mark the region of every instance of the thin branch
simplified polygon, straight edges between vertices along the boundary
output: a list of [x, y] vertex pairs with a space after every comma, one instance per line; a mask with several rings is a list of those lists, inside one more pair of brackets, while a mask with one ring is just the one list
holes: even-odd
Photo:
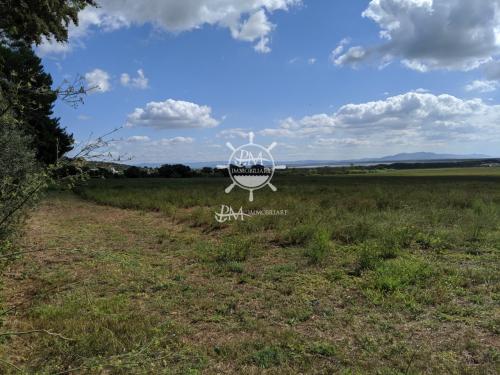
[[14, 364], [7, 361], [1, 358], [0, 357], [0, 362], [5, 364], [14, 368], [18, 371], [22, 373], [26, 372], [25, 371], [15, 365]]
[[28, 201], [30, 199], [43, 187], [44, 183], [44, 181], [39, 182], [32, 191], [28, 193], [26, 197], [17, 205], [4, 216], [0, 222], [0, 227], [16, 212], [22, 208]]
[[0, 333], [0, 337], [4, 336], [25, 335], [37, 333], [44, 333], [49, 335], [54, 336], [67, 341], [76, 341], [75, 339], [69, 338], [66, 337], [61, 334], [42, 329], [37, 329], [39, 330], [22, 331], [16, 332], [8, 332]]

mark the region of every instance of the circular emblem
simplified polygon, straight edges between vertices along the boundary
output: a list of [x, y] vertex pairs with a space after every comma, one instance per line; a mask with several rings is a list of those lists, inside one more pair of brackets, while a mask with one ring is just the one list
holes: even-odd
[[228, 193], [236, 186], [249, 191], [249, 200], [253, 202], [253, 191], [263, 188], [265, 186], [269, 186], [273, 192], [277, 190], [275, 186], [271, 184], [275, 169], [283, 169], [287, 167], [283, 166], [276, 166], [272, 155], [270, 151], [277, 145], [273, 143], [267, 148], [253, 142], [254, 135], [251, 131], [249, 134], [249, 143], [236, 148], [229, 143], [225, 144], [232, 150], [228, 165], [218, 167], [227, 169], [230, 177], [233, 183], [224, 190]]

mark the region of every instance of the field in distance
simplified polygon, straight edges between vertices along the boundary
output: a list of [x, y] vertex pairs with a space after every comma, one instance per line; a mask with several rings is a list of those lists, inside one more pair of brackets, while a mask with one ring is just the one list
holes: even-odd
[[[4, 326], [11, 331], [46, 330], [53, 334], [20, 335], [3, 342], [0, 353], [2, 359], [28, 372], [53, 373], [76, 369], [76, 373], [262, 373], [373, 373], [394, 374], [445, 373], [496, 374], [499, 366], [500, 174], [498, 168], [374, 172], [366, 175], [320, 176], [279, 175], [272, 181], [279, 191], [256, 190], [254, 203], [248, 203], [248, 192], [236, 188], [231, 194], [224, 194], [229, 178], [92, 180], [75, 195], [71, 193], [52, 193], [32, 216], [20, 245], [26, 250], [35, 251], [9, 263], [3, 294], [4, 311], [21, 299], [25, 304], [6, 315]], [[218, 223], [213, 217], [223, 203], [234, 208], [287, 210], [287, 215], [247, 217], [243, 220]], [[16, 373], [16, 369], [4, 363], [4, 371]]]

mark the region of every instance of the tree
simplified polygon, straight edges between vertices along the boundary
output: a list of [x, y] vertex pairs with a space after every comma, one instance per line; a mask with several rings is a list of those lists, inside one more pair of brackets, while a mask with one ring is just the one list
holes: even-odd
[[210, 167], [203, 167], [201, 170], [201, 174], [206, 175], [213, 175], [214, 173], [214, 169]]
[[[78, 12], [88, 5], [95, 5], [94, 0], [0, 0], [0, 249], [5, 245], [5, 240], [26, 211], [25, 208], [35, 201], [38, 195], [48, 183], [53, 172], [51, 167], [41, 169], [37, 161], [36, 156], [45, 163], [51, 163], [70, 148], [73, 140], [60, 126], [58, 119], [51, 118], [53, 104], [59, 94], [71, 101], [78, 102], [77, 96], [81, 93], [80, 89], [76, 90], [72, 87], [67, 87], [62, 90], [51, 90], [52, 78], [44, 72], [40, 60], [34, 54], [31, 48], [31, 44], [40, 44], [44, 38], [63, 42], [67, 41], [69, 23], [78, 23]], [[88, 147], [83, 151], [92, 152], [92, 147]]]
[[31, 48], [23, 43], [16, 43], [9, 47], [0, 45], [0, 89], [8, 100], [7, 105], [9, 109], [22, 125], [26, 133], [31, 136], [37, 159], [46, 164], [51, 164], [64, 154], [72, 149], [73, 137], [60, 126], [59, 119], [52, 117], [54, 103], [57, 99], [57, 92], [51, 89], [52, 79], [50, 75], [44, 72], [40, 59], [36, 56]]
[[58, 42], [66, 42], [68, 38], [68, 28], [71, 22], [78, 26], [78, 12], [88, 6], [96, 6], [95, 0], [0, 0], [0, 39], [8, 39], [14, 41], [22, 41], [29, 45], [34, 44], [40, 44], [44, 38], [49, 39], [54, 39]]
[[131, 166], [124, 171], [124, 176], [128, 178], [138, 178], [143, 177], [146, 175], [142, 169], [136, 166]]
[[169, 178], [174, 177], [192, 177], [192, 171], [190, 167], [185, 165], [179, 164], [169, 165], [171, 164], [166, 164], [158, 168], [158, 175], [161, 177]]
[[0, 251], [2, 247], [2, 239], [6, 238], [15, 228], [22, 217], [23, 212], [20, 208], [29, 204], [35, 200], [40, 189], [46, 185], [44, 173], [38, 168], [34, 153], [29, 146], [29, 137], [24, 134], [15, 124], [15, 120], [7, 115], [0, 118]]

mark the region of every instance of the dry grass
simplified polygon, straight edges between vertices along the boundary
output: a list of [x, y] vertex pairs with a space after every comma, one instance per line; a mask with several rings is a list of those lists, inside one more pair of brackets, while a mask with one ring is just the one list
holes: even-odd
[[[257, 235], [239, 225], [221, 230], [193, 224], [187, 215], [193, 210], [172, 213], [137, 211], [97, 205], [71, 195], [57, 195], [48, 198], [29, 220], [21, 245], [24, 250], [42, 250], [23, 255], [5, 265], [2, 296], [4, 309], [17, 306], [4, 316], [2, 331], [46, 330], [69, 339], [41, 333], [1, 337], [0, 358], [29, 373], [53, 373], [64, 372], [88, 374], [171, 373], [357, 373], [376, 372], [388, 374], [445, 373], [497, 374], [499, 361], [498, 249], [489, 242], [475, 242], [476, 255], [470, 248], [444, 248], [437, 238], [416, 235], [406, 244], [404, 234], [391, 232], [383, 242], [370, 244], [374, 237], [361, 226], [345, 237], [349, 229], [329, 233], [333, 241], [327, 241], [325, 231], [292, 244], [271, 229]], [[389, 252], [379, 244], [389, 242], [400, 250]], [[5, 373], [18, 373], [15, 368], [1, 361]], [[498, 239], [498, 229], [490, 229], [489, 238]]]

